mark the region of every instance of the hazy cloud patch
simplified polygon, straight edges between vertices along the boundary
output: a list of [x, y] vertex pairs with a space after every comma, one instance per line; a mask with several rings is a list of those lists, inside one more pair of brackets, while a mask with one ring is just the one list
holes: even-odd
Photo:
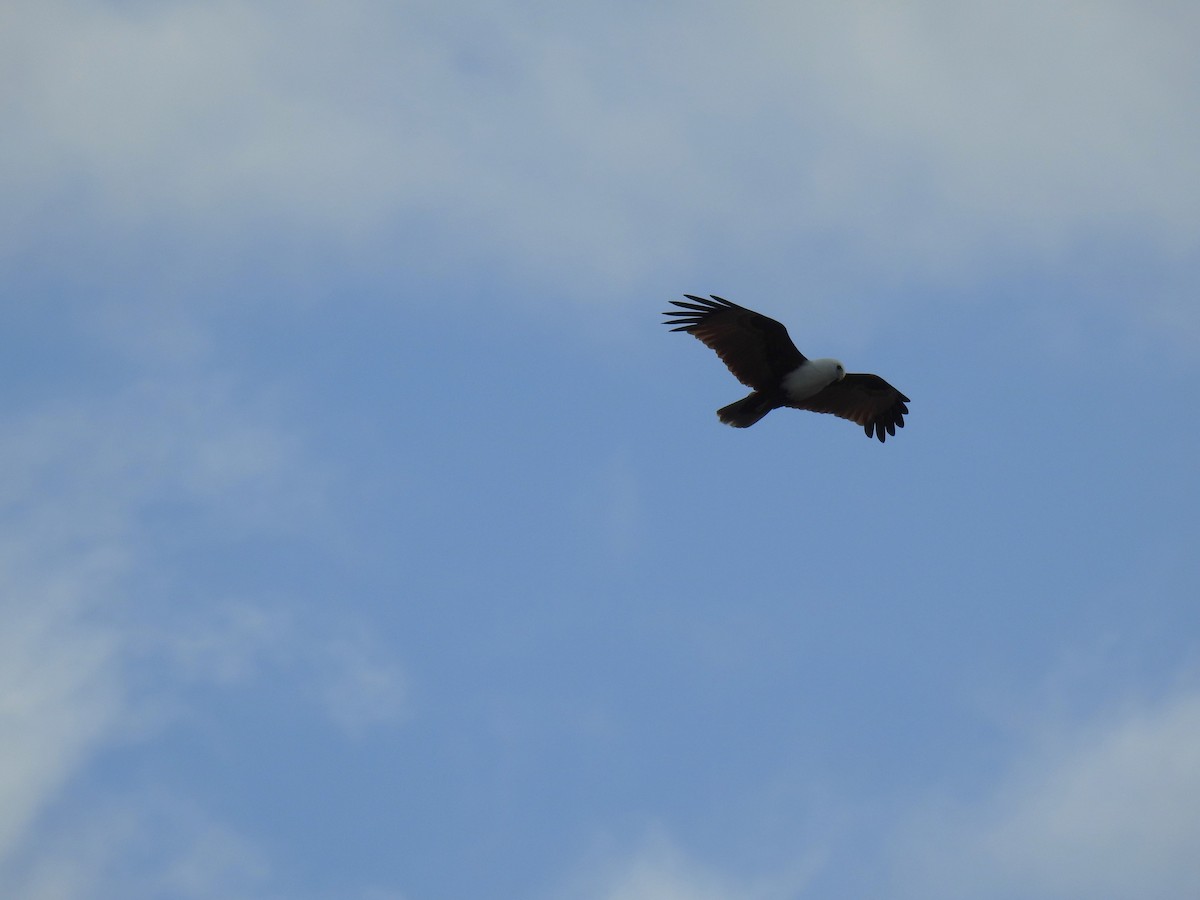
[[[199, 813], [177, 821], [175, 801], [145, 809], [106, 808], [104, 796], [83, 795], [77, 788], [89, 766], [114, 746], [151, 739], [174, 720], [166, 711], [191, 679], [202, 677], [226, 684], [247, 681], [263, 670], [263, 659], [307, 653], [314, 659], [313, 702], [323, 708], [325, 683], [340, 685], [335, 713], [355, 728], [392, 716], [399, 677], [374, 648], [298, 634], [249, 603], [236, 610], [222, 628], [206, 634], [186, 629], [192, 607], [175, 603], [178, 585], [171, 561], [178, 532], [191, 514], [211, 517], [233, 534], [295, 533], [315, 502], [309, 492], [295, 488], [308, 465], [281, 429], [259, 418], [248, 399], [235, 400], [220, 383], [199, 377], [190, 381], [138, 383], [104, 397], [46, 404], [39, 412], [7, 416], [0, 440], [7, 476], [0, 490], [0, 611], [7, 625], [0, 634], [0, 741], [6, 749], [0, 770], [0, 888], [5, 895], [33, 898], [64, 896], [228, 896], [224, 872], [238, 870], [231, 884], [258, 865], [243, 858], [241, 842]], [[127, 893], [121, 867], [160, 837], [161, 842]], [[141, 821], [140, 813], [161, 818], [173, 838]], [[200, 597], [201, 606], [220, 607], [216, 597]], [[282, 643], [298, 637], [299, 648]]]
[[1187, 112], [1200, 102], [1193, 46], [1200, 22], [1187, 6], [1111, 3], [1061, 8], [1026, 2], [993, 9], [862, 3], [781, 12], [777, 6], [628, 8], [615, 18], [589, 12], [412, 4], [400, 8], [359, 0], [333, 8], [314, 3], [178, 3], [142, 8], [93, 3], [17, 3], [4, 24], [9, 89], [5, 195], [25, 211], [9, 245], [21, 246], [65, 225], [61, 213], [85, 209], [113, 235], [177, 227], [210, 250], [266, 233], [298, 236], [366, 256], [460, 269], [463, 259], [534, 281], [600, 296], [667, 270], [707, 268], [715, 245], [731, 271], [753, 250], [803, 262], [759, 278], [816, 286], [821, 280], [955, 283], [984, 270], [1060, 258], [1092, 241], [1141, 240], [1169, 264], [1193, 252], [1200, 217], [1199, 126]]
[[263, 896], [270, 877], [269, 866], [251, 842], [209, 818], [186, 799], [152, 794], [118, 797], [93, 797], [85, 809], [73, 808], [69, 814], [53, 816], [39, 832], [37, 843], [18, 865], [0, 873], [0, 884], [6, 896], [28, 900], [103, 900], [119, 897], [135, 900], [165, 897], [196, 899], [220, 897], [249, 899]]
[[897, 841], [902, 884], [912, 887], [907, 896], [952, 896], [1057, 898], [1078, 897], [1176, 897], [1185, 895], [1200, 877], [1200, 825], [1194, 813], [1200, 801], [1200, 693], [1187, 689], [1153, 704], [1117, 712], [1077, 729], [1059, 732], [1020, 761], [985, 802], [966, 808], [946, 807], [918, 818]]
[[740, 900], [787, 900], [801, 895], [825, 859], [821, 854], [799, 850], [796, 859], [773, 872], [748, 875], [731, 873], [686, 852], [664, 832], [656, 831], [626, 853], [608, 855], [584, 867], [564, 890], [567, 895], [594, 900]]

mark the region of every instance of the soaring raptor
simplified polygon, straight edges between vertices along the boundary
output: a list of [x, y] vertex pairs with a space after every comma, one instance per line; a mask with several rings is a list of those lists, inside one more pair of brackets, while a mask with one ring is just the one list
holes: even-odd
[[878, 375], [847, 373], [842, 363], [834, 359], [808, 359], [795, 347], [782, 323], [714, 295], [708, 299], [684, 294], [689, 302], [671, 300], [671, 304], [681, 309], [664, 312], [672, 331], [687, 331], [715, 351], [737, 379], [754, 390], [748, 396], [716, 411], [721, 422], [741, 429], [753, 425], [774, 408], [787, 407], [832, 414], [863, 426], [867, 437], [876, 436], [881, 443], [903, 425], [909, 399]]

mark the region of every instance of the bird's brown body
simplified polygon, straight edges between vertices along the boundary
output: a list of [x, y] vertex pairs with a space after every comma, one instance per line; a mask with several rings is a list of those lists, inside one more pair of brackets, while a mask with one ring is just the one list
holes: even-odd
[[787, 407], [832, 414], [861, 425], [868, 437], [875, 436], [881, 442], [904, 426], [908, 398], [876, 374], [846, 373], [840, 361], [829, 359], [810, 360], [797, 349], [782, 323], [713, 295], [709, 299], [684, 294], [688, 301], [669, 301], [681, 309], [665, 312], [673, 331], [687, 331], [715, 351], [738, 380], [754, 390], [750, 395], [717, 411], [721, 422], [743, 428], [754, 424], [773, 409]]

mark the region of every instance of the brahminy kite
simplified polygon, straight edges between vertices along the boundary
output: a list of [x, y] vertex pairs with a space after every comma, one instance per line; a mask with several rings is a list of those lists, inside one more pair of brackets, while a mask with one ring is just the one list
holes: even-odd
[[668, 311], [662, 314], [670, 318], [664, 324], [676, 326], [670, 330], [688, 332], [716, 352], [737, 379], [754, 390], [748, 396], [716, 411], [721, 422], [741, 429], [753, 425], [773, 409], [787, 407], [832, 414], [863, 426], [867, 437], [876, 436], [881, 443], [903, 425], [909, 399], [878, 375], [847, 373], [842, 363], [834, 359], [808, 359], [796, 348], [782, 323], [713, 295], [710, 299], [684, 294], [690, 302], [668, 301], [683, 310]]

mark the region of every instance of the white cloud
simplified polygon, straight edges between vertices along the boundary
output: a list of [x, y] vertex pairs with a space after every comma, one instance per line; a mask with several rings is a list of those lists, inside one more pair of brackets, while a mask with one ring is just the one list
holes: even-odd
[[774, 872], [749, 875], [732, 874], [686, 853], [666, 834], [658, 832], [649, 836], [630, 852], [612, 856], [585, 867], [568, 886], [554, 894], [597, 900], [785, 900], [800, 896], [825, 859], [821, 853], [799, 850], [795, 860]]
[[[1179, 248], [1190, 246], [1191, 235], [1169, 232], [1195, 226], [1200, 209], [1200, 188], [1191, 180], [1200, 128], [1184, 111], [1196, 95], [1195, 85], [1180, 78], [1194, 64], [1187, 49], [1200, 24], [1194, 10], [1182, 5], [1156, 9], [1129, 3], [1050, 5], [1023, 2], [999, 7], [863, 4], [842, 6], [816, 40], [835, 36], [809, 75], [833, 74], [825, 102], [831, 101], [868, 149], [873, 144], [916, 164], [917, 183], [930, 191], [912, 212], [968, 216], [990, 227], [1020, 228], [1043, 240], [1084, 235], [1092, 228], [1110, 227], [1131, 216]], [[809, 23], [797, 20], [779, 41], [801, 33]]]
[[882, 855], [876, 853], [877, 828], [892, 817], [885, 800], [857, 810], [865, 829], [798, 847], [790, 863], [768, 871], [748, 872], [690, 854], [663, 832], [656, 832], [626, 852], [602, 852], [556, 895], [606, 900], [719, 900], [726, 898], [797, 898], [855, 885], [855, 894], [907, 898], [1028, 898], [1034, 900], [1141, 897], [1165, 900], [1189, 896], [1200, 875], [1200, 693], [1188, 687], [1149, 704], [1126, 705], [1083, 723], [1077, 721], [1050, 728], [1027, 746], [999, 777], [973, 794], [977, 799], [932, 800], [888, 827]]
[[193, 681], [243, 684], [282, 659], [297, 667], [315, 706], [340, 726], [353, 730], [395, 719], [404, 697], [398, 669], [373, 647], [334, 631], [306, 634], [286, 617], [265, 613], [261, 604], [240, 604], [218, 628], [191, 627], [221, 614], [220, 600], [193, 588], [186, 604], [175, 603], [178, 584], [158, 552], [175, 540], [160, 505], [212, 518], [224, 534], [296, 534], [319, 508], [312, 471], [291, 440], [246, 397], [200, 376], [194, 380], [139, 385], [85, 402], [52, 404], [39, 412], [6, 416], [0, 438], [7, 474], [0, 486], [0, 743], [0, 891], [10, 897], [237, 896], [227, 887], [254, 884], [262, 868], [251, 846], [199, 812], [182, 814], [187, 799], [123, 798], [112, 807], [87, 776], [91, 764], [118, 744], [147, 740], [176, 721], [180, 691]]
[[233, 3], [104, 4], [26, 1], [9, 4], [0, 22], [0, 58], [6, 59], [8, 141], [0, 192], [24, 211], [12, 247], [60, 225], [49, 210], [84, 207], [100, 222], [139, 230], [174, 223], [218, 243], [243, 241], [248, 229], [318, 235], [325, 243], [386, 247], [411, 262], [483, 260], [576, 285], [592, 277], [598, 289], [703, 260], [714, 243], [735, 256], [755, 248], [796, 260], [786, 277], [812, 278], [808, 270], [938, 280], [1018, 255], [1053, 257], [1113, 234], [1145, 243], [1169, 262], [1187, 258], [1200, 225], [1199, 125], [1190, 113], [1200, 102], [1193, 48], [1200, 20], [1188, 4], [1006, 4], [1004, 8], [863, 3], [784, 10], [768, 2], [725, 9], [687, 5], [623, 10], [434, 5]]
[[[114, 581], [107, 561], [84, 558], [76, 562], [62, 559], [54, 572], [24, 572], [8, 558], [0, 567], [0, 614], [5, 624], [0, 633], [0, 745], [5, 748], [0, 760], [0, 873], [8, 855], [19, 848], [39, 815], [110, 733], [125, 711], [117, 664], [121, 641], [113, 630], [89, 621], [90, 608]], [[25, 546], [18, 540], [8, 545], [20, 552]]]
[[165, 630], [150, 632], [144, 641], [146, 653], [153, 655], [166, 653], [172, 668], [184, 682], [209, 683], [224, 687], [240, 687], [260, 677], [263, 668], [276, 665], [295, 645], [294, 622], [286, 613], [252, 603], [217, 603], [209, 603], [182, 628], [172, 620]]
[[904, 896], [1067, 898], [1071, 897], [1118, 898], [1122, 897], [1167, 898], [1187, 896], [1200, 879], [1200, 780], [1200, 692], [1184, 691], [1146, 708], [1125, 711], [1047, 742], [1045, 749], [1031, 753], [987, 801], [974, 808], [933, 810], [913, 822], [897, 843], [902, 885], [912, 888]]
[[185, 898], [261, 898], [271, 870], [250, 842], [207, 817], [182, 798], [140, 794], [96, 801], [88, 809], [57, 818], [39, 833], [39, 841], [17, 868], [0, 875], [0, 886], [5, 896], [30, 900], [96, 900], [170, 897]]
[[190, 620], [182, 625], [177, 616], [171, 618], [164, 629], [142, 630], [138, 650], [156, 664], [166, 664], [182, 684], [210, 684], [235, 690], [265, 677], [282, 675], [348, 737], [359, 737], [371, 729], [401, 723], [409, 713], [409, 685], [402, 666], [364, 629], [346, 621], [353, 614], [343, 610], [334, 623], [259, 602], [213, 602], [190, 615]]
[[337, 637], [322, 646], [316, 674], [319, 694], [328, 715], [349, 735], [360, 735], [370, 728], [398, 723], [407, 716], [409, 695], [407, 680], [401, 668], [362, 633]]

